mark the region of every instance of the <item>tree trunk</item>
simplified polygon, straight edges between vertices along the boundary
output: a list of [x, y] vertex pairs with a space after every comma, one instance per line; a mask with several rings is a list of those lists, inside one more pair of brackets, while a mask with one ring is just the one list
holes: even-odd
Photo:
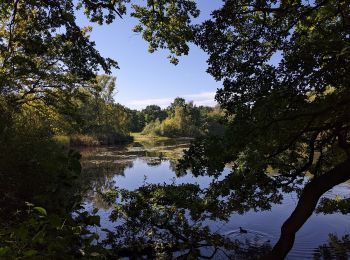
[[262, 258], [264, 259], [284, 259], [293, 246], [296, 232], [299, 230], [312, 214], [316, 207], [319, 199], [326, 192], [335, 186], [344, 182], [350, 179], [350, 160], [347, 160], [321, 176], [314, 179], [306, 185], [295, 209], [290, 216], [284, 223], [281, 229], [281, 234], [279, 240], [268, 255]]

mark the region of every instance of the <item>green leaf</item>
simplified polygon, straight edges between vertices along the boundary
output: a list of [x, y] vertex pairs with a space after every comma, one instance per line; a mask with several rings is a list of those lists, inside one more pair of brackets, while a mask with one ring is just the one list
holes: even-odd
[[47, 216], [47, 212], [44, 208], [40, 207], [34, 207], [33, 210], [35, 210], [39, 215], [43, 216]]
[[61, 227], [62, 223], [61, 224], [61, 219], [56, 215], [51, 215], [50, 218], [50, 225], [51, 223], [52, 227], [57, 228]]
[[43, 244], [45, 241], [46, 232], [42, 230], [40, 231], [32, 238], [33, 242], [40, 243], [38, 244]]
[[0, 247], [0, 256], [4, 256], [9, 252], [9, 248], [7, 247]]
[[37, 254], [39, 252], [36, 250], [30, 249], [32, 250], [25, 251], [23, 255], [27, 257], [33, 256]]

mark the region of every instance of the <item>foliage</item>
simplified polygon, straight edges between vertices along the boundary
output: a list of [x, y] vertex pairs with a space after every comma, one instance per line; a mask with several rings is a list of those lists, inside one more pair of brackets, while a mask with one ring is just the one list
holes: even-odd
[[87, 212], [77, 213], [79, 217], [73, 218], [69, 215], [64, 217], [54, 214], [48, 214], [44, 208], [40, 207], [36, 207], [32, 204], [27, 202], [27, 209], [24, 213], [19, 213], [15, 216], [21, 221], [14, 228], [6, 229], [0, 231], [0, 257], [6, 259], [45, 259], [49, 258], [62, 259], [74, 259], [85, 256], [89, 257], [100, 256], [100, 248], [92, 245], [92, 242], [98, 240], [98, 235], [90, 232], [87, 227], [99, 226], [99, 216], [93, 215], [88, 215]]
[[[209, 55], [209, 72], [218, 80], [224, 80], [224, 88], [218, 92], [217, 99], [230, 115], [234, 115], [226, 141], [231, 161], [239, 160], [244, 161], [251, 167], [257, 170], [264, 169], [269, 165], [279, 169], [279, 173], [290, 180], [303, 176], [305, 171], [310, 169], [317, 177], [347, 158], [347, 140], [348, 118], [345, 114], [349, 105], [348, 76], [347, 70], [348, 58], [347, 46], [350, 41], [342, 36], [349, 30], [344, 24], [342, 14], [336, 6], [343, 4], [332, 1], [293, 4], [281, 2], [277, 5], [267, 1], [261, 6], [253, 0], [248, 5], [227, 1], [222, 8], [213, 13], [213, 19], [205, 22], [197, 31], [197, 42]], [[281, 52], [281, 58], [271, 61], [272, 55]], [[338, 42], [335, 50], [330, 42]], [[227, 15], [231, 9], [232, 15]]]
[[[97, 252], [88, 250], [93, 247], [90, 243], [98, 238], [90, 234], [85, 227], [97, 225], [100, 219], [96, 216], [89, 217], [86, 212], [79, 213], [75, 219], [70, 215], [81, 201], [79, 188], [75, 185], [80, 173], [79, 154], [59, 145], [56, 135], [88, 134], [102, 142], [109, 143], [119, 141], [127, 136], [129, 111], [125, 108], [113, 102], [112, 96], [115, 85], [115, 78], [107, 76], [96, 76], [97, 72], [103, 71], [108, 74], [118, 65], [115, 61], [101, 56], [89, 38], [90, 27], [81, 28], [76, 23], [75, 13], [77, 8], [85, 8], [85, 13], [91, 21], [100, 23], [113, 21], [116, 14], [125, 14], [125, 1], [70, 1], [32, 1], [15, 0], [2, 2], [0, 12], [0, 148], [4, 152], [0, 153], [0, 189], [3, 196], [1, 200], [0, 255], [6, 258], [57, 258], [66, 259], [81, 257], [84, 252], [88, 256], [98, 256]], [[178, 55], [187, 53], [188, 49], [186, 42], [191, 36], [188, 25], [190, 20], [187, 11], [196, 16], [195, 4], [191, 1], [175, 4], [169, 1], [167, 11], [162, 15], [160, 7], [148, 2], [145, 8], [134, 5], [134, 16], [143, 15], [146, 11], [156, 15], [156, 21], [166, 17], [161, 26], [153, 27], [148, 18], [142, 20], [144, 35], [148, 40], [150, 33], [163, 34], [171, 31], [188, 28], [184, 34], [178, 32], [173, 34], [173, 39], [164, 41], [160, 38], [152, 43], [152, 49], [168, 47], [174, 53]], [[26, 216], [23, 201], [30, 201], [43, 207], [33, 207], [31, 203]]]
[[183, 107], [183, 109], [186, 105], [186, 101], [185, 99], [180, 97], [176, 97], [172, 103], [168, 106], [166, 110], [169, 117], [171, 117], [175, 115], [175, 111], [176, 107]]
[[191, 149], [187, 155], [188, 161], [183, 165], [201, 173], [208, 167], [219, 166], [229, 162], [236, 167], [245, 167], [252, 174], [266, 174], [268, 167], [276, 169], [278, 175], [276, 184], [287, 190], [299, 188], [305, 177], [305, 172], [312, 172], [313, 178], [300, 190], [300, 200], [294, 212], [281, 228], [281, 236], [271, 253], [271, 258], [284, 258], [293, 245], [295, 234], [313, 212], [321, 195], [334, 186], [349, 179], [350, 152], [349, 135], [350, 123], [347, 111], [349, 110], [349, 36], [348, 19], [350, 15], [348, 3], [344, 1], [317, 1], [311, 2], [253, 1], [224, 1], [223, 6], [213, 12], [211, 18], [196, 27], [195, 41], [209, 56], [208, 62], [209, 66], [208, 71], [215, 79], [223, 82], [223, 88], [217, 91], [216, 99], [232, 119], [224, 136], [220, 142], [203, 141], [198, 148]]
[[166, 117], [166, 112], [162, 110], [159, 106], [155, 105], [149, 105], [141, 111], [141, 113], [144, 118], [144, 122], [147, 124], [158, 119], [159, 121], [163, 121]]
[[160, 136], [162, 134], [161, 127], [161, 123], [158, 118], [157, 120], [151, 122], [145, 126], [142, 132], [142, 134], [146, 135], [155, 136]]
[[139, 24], [134, 27], [134, 32], [142, 33], [143, 38], [149, 43], [149, 52], [152, 53], [159, 48], [165, 48], [169, 50], [171, 54], [168, 57], [171, 63], [176, 64], [178, 63], [176, 56], [187, 55], [189, 51], [189, 47], [186, 42], [193, 38], [193, 32], [190, 25], [191, 17], [196, 18], [199, 14], [195, 1], [191, 0], [177, 1], [166, 0], [161, 2], [155, 1], [148, 1], [146, 6], [133, 5], [134, 12], [131, 15], [139, 20]]
[[76, 129], [72, 129], [71, 132], [73, 135], [71, 139], [71, 144], [88, 146], [102, 144], [116, 144], [131, 140], [129, 139], [128, 132], [131, 124], [129, 114], [129, 110], [122, 105], [114, 103], [113, 94], [114, 96], [116, 78], [106, 75], [101, 75], [96, 77], [96, 82], [95, 82], [87, 86], [89, 87], [81, 90], [81, 97], [73, 99], [73, 103], [76, 105], [77, 109], [74, 115], [77, 123]]
[[345, 259], [349, 258], [350, 250], [350, 236], [348, 235], [344, 235], [343, 237], [339, 238], [334, 234], [330, 234], [329, 236], [329, 240], [328, 244], [321, 245], [318, 249], [314, 254], [314, 259]]
[[7, 1], [2, 4], [0, 16], [1, 21], [0, 34], [0, 61], [2, 65], [0, 87], [0, 93], [15, 106], [34, 100], [41, 99], [48, 105], [55, 105], [56, 94], [67, 95], [73, 94], [77, 87], [83, 86], [86, 81], [94, 78], [96, 72], [101, 68], [109, 73], [112, 67], [116, 66], [116, 62], [109, 59], [104, 59], [94, 47], [94, 43], [89, 40], [85, 30], [80, 28], [75, 21], [74, 6], [72, 1], [49, 2], [15, 0], [17, 1]]
[[190, 110], [180, 106], [175, 108], [175, 111], [174, 116], [169, 118], [165, 120], [162, 126], [163, 130], [162, 133], [163, 135], [172, 137], [177, 136], [193, 137], [199, 135], [199, 132], [197, 127], [196, 126], [194, 121], [192, 120], [193, 118], [189, 112], [189, 111]]
[[58, 145], [53, 139], [53, 133], [47, 118], [39, 114], [33, 108], [27, 108], [18, 113], [12, 114], [11, 125], [6, 121], [7, 127], [0, 137], [0, 143], [1, 147], [6, 147], [6, 153], [0, 153], [0, 176], [1, 180], [0, 187], [1, 192], [6, 195], [1, 198], [0, 218], [13, 213], [17, 209], [21, 209], [19, 205], [28, 200], [37, 204], [43, 205], [49, 209], [64, 210], [60, 206], [64, 205], [66, 196], [70, 196], [74, 192], [72, 188], [74, 181], [80, 174], [79, 154]]
[[102, 196], [113, 205], [114, 209], [110, 216], [111, 221], [116, 223], [114, 230], [104, 230], [107, 234], [107, 238], [103, 241], [103, 245], [111, 247], [110, 255], [122, 257], [167, 257], [171, 258], [175, 257], [188, 259], [222, 257], [232, 258], [241, 256], [242, 259], [256, 259], [270, 249], [268, 245], [264, 245], [258, 250], [237, 240], [233, 240], [209, 229], [204, 222], [208, 218], [200, 213], [204, 208], [211, 209], [206, 205], [208, 199], [200, 197], [204, 192], [196, 185], [191, 184], [175, 185], [158, 185], [146, 184], [132, 192], [121, 189], [116, 189], [105, 191]]
[[[212, 13], [211, 18], [196, 26], [191, 25], [191, 19], [199, 15], [194, 0], [164, 0], [132, 5], [132, 15], [141, 22], [134, 28], [150, 45], [150, 53], [159, 48], [169, 48], [171, 62], [177, 63], [175, 56], [189, 53], [188, 41], [195, 43], [208, 54], [209, 73], [217, 80], [223, 82], [223, 88], [218, 91], [216, 99], [225, 111], [227, 127], [212, 138], [202, 138], [188, 152], [183, 163], [183, 174], [188, 167], [196, 174], [214, 174], [218, 176], [226, 163], [232, 163], [233, 172], [249, 180], [240, 193], [232, 192], [235, 187], [230, 176], [216, 187], [220, 192], [214, 192], [212, 196], [231, 195], [230, 199], [261, 191], [259, 199], [270, 199], [265, 193], [273, 192], [270, 202], [279, 202], [278, 188], [288, 191], [301, 188], [299, 202], [294, 212], [282, 227], [280, 239], [272, 251], [272, 257], [284, 258], [292, 246], [296, 233], [314, 210], [321, 195], [335, 185], [349, 179], [350, 156], [349, 131], [350, 88], [349, 57], [350, 12], [348, 2], [335, 0], [299, 1], [224, 1], [222, 7]], [[100, 69], [109, 74], [117, 62], [102, 57], [88, 37], [91, 28], [81, 28], [76, 24], [75, 8], [83, 8], [90, 21], [109, 24], [117, 17], [125, 14], [129, 0], [105, 1], [31, 1], [15, 0], [2, 3], [0, 13], [0, 134], [1, 148], [6, 147], [6, 154], [0, 154], [1, 188], [10, 200], [18, 201], [18, 196], [12, 192], [21, 189], [30, 197], [40, 193], [45, 201], [51, 201], [50, 192], [62, 195], [62, 183], [69, 184], [79, 167], [77, 154], [60, 149], [52, 139], [53, 133], [61, 134], [71, 126], [59, 123], [68, 121], [77, 105], [82, 120], [76, 125], [79, 133], [101, 135], [126, 134], [129, 115], [128, 110], [111, 103], [111, 91], [114, 87], [113, 79], [106, 77], [94, 78]], [[150, 131], [172, 136], [183, 135], [195, 136], [205, 130], [197, 128], [203, 123], [197, 108], [178, 99], [170, 110], [168, 120], [156, 115], [153, 120], [159, 120]], [[151, 209], [141, 202], [145, 214], [140, 216], [145, 221], [168, 214], [171, 207]], [[188, 228], [181, 231], [202, 234], [209, 240], [213, 238], [208, 231]], [[90, 105], [75, 104], [83, 91]], [[16, 183], [17, 179], [35, 182], [28, 191], [24, 185]], [[270, 166], [279, 173], [275, 178], [267, 178], [266, 173]], [[182, 227], [178, 221], [183, 213], [180, 209], [171, 223]], [[314, 175], [307, 185], [303, 186], [306, 171]], [[268, 209], [268, 204], [253, 200], [247, 200], [260, 207]], [[138, 196], [126, 202], [137, 206]], [[342, 208], [349, 203], [338, 203]], [[28, 254], [35, 254], [30, 248]]]
[[[147, 1], [143, 2], [137, 1], [132, 1], [130, 15], [136, 18], [139, 22], [133, 29], [134, 32], [140, 33], [145, 40], [149, 42], [149, 46], [148, 50], [152, 53], [158, 49], [167, 49], [171, 52], [168, 57], [171, 63], [176, 64], [178, 63], [176, 56], [184, 55], [188, 54], [189, 48], [187, 41], [193, 39], [193, 32], [190, 25], [192, 18], [198, 17], [199, 11], [196, 7], [195, 1], [191, 0], [186, 0], [176, 1], [166, 0], [164, 1]], [[130, 0], [97, 1], [85, 0], [79, 0], [77, 7], [80, 8], [85, 7], [84, 12], [92, 22], [96, 22], [100, 24], [113, 22], [117, 16], [121, 17], [127, 13], [128, 4]]]
[[77, 134], [69, 137], [69, 145], [73, 147], [90, 146], [98, 146], [100, 145], [100, 141], [95, 137], [90, 135], [82, 135]]
[[167, 112], [168, 116], [162, 121], [157, 118], [157, 120], [149, 122], [144, 128], [142, 132], [143, 134], [148, 135], [172, 137], [197, 137], [205, 134], [208, 135], [223, 135], [225, 130], [224, 112], [220, 108], [202, 107], [204, 106], [197, 107], [191, 102], [186, 103], [184, 99], [179, 97], [174, 99], [174, 102], [164, 110]]
[[130, 126], [129, 128], [130, 132], [141, 132], [143, 129], [145, 125], [145, 119], [143, 114], [142, 111], [133, 110], [129, 110], [128, 113], [129, 113], [130, 121]]
[[0, 198], [0, 259], [11, 259], [19, 258], [30, 259], [45, 259], [49, 258], [62, 259], [74, 259], [84, 254], [96, 254], [98, 249], [91, 245], [91, 242], [99, 238], [94, 234], [88, 231], [87, 227], [97, 225], [99, 217], [77, 212], [77, 218], [72, 218], [72, 212], [79, 209], [83, 187], [77, 185], [79, 180], [81, 167], [79, 162], [80, 154], [58, 144], [54, 138], [54, 131], [50, 126], [51, 119], [40, 113], [33, 107], [24, 105], [19, 112], [13, 112], [0, 123], [5, 126], [0, 137], [0, 147], [6, 148], [6, 152], [0, 153], [0, 192], [5, 195]]
[[332, 199], [328, 198], [322, 198], [319, 203], [318, 208], [317, 206], [316, 212], [320, 213], [329, 214], [333, 214], [337, 212], [341, 213], [342, 214], [348, 214], [350, 211], [350, 200], [349, 198], [345, 198], [338, 196], [336, 196], [336, 197]]

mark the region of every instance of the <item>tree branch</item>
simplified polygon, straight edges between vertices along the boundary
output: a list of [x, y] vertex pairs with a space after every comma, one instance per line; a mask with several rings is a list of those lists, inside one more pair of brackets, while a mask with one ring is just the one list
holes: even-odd
[[293, 246], [296, 233], [310, 217], [314, 211], [321, 196], [326, 192], [335, 186], [344, 182], [350, 179], [350, 160], [347, 160], [321, 176], [312, 180], [305, 186], [298, 203], [295, 209], [288, 219], [286, 220], [281, 229], [281, 234], [279, 240], [276, 244], [271, 252], [262, 259], [284, 259]]

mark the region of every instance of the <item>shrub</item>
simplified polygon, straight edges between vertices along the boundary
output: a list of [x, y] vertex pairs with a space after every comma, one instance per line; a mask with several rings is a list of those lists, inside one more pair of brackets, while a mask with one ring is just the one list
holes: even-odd
[[142, 134], [147, 135], [155, 136], [160, 135], [162, 135], [162, 130], [161, 123], [159, 119], [152, 121], [146, 125], [142, 132]]
[[99, 140], [95, 137], [90, 135], [76, 134], [77, 135], [72, 135], [70, 138], [70, 145], [73, 146], [78, 146], [76, 147], [83, 146], [96, 146], [100, 145], [100, 144]]

